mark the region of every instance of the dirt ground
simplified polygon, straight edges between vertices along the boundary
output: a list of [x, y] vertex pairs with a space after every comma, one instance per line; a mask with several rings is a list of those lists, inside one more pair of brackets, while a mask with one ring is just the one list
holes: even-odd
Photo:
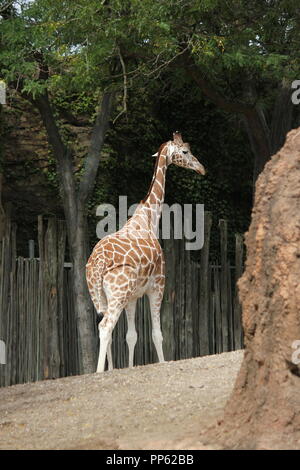
[[94, 374], [13, 386], [0, 389], [0, 449], [205, 449], [216, 448], [214, 442], [204, 445], [205, 437], [205, 429], [215, 424], [222, 415], [222, 410], [231, 391], [242, 360], [243, 351], [236, 351], [217, 355], [111, 371], [100, 375]]

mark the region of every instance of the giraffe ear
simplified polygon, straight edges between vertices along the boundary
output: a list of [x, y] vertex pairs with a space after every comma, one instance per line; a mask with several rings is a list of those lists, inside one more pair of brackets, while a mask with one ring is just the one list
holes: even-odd
[[156, 152], [156, 153], [151, 156], [154, 157], [156, 158], [158, 156], [158, 152]]

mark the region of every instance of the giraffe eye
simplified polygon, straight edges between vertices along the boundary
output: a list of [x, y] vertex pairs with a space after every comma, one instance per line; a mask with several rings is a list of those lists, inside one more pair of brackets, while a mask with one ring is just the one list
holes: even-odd
[[183, 154], [187, 154], [189, 152], [187, 150], [183, 150]]

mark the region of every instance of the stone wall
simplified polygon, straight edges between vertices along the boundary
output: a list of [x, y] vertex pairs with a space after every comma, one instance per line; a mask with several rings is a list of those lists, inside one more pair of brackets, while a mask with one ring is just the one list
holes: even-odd
[[[51, 151], [49, 147], [45, 130], [39, 114], [29, 103], [18, 96], [10, 96], [6, 105], [2, 109], [2, 136], [1, 141], [4, 179], [3, 184], [3, 206], [10, 206], [12, 220], [18, 223], [20, 238], [24, 239], [25, 249], [29, 238], [36, 238], [36, 222], [38, 214], [53, 215], [64, 218], [55, 176], [56, 170]], [[72, 147], [77, 160], [75, 167], [79, 171], [81, 163], [81, 158], [87, 150], [90, 128], [85, 125], [72, 125], [64, 119], [60, 119], [60, 124], [63, 129], [64, 136]]]

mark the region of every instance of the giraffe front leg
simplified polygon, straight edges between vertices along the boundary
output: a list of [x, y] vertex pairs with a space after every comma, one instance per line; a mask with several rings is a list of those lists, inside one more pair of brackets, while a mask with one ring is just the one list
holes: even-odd
[[152, 325], [152, 337], [157, 353], [159, 362], [164, 362], [164, 356], [162, 344], [163, 338], [161, 330], [160, 317], [160, 310], [162, 299], [162, 295], [159, 291], [157, 292], [152, 291], [147, 294], [149, 299], [151, 315]]
[[107, 352], [108, 368], [109, 371], [113, 370], [113, 366], [112, 349], [112, 337], [108, 345]]
[[134, 356], [134, 352], [137, 339], [137, 335], [135, 325], [136, 300], [135, 300], [131, 302], [126, 306], [126, 312], [128, 328], [126, 336], [126, 341], [128, 346], [129, 354], [129, 367], [133, 367]]

